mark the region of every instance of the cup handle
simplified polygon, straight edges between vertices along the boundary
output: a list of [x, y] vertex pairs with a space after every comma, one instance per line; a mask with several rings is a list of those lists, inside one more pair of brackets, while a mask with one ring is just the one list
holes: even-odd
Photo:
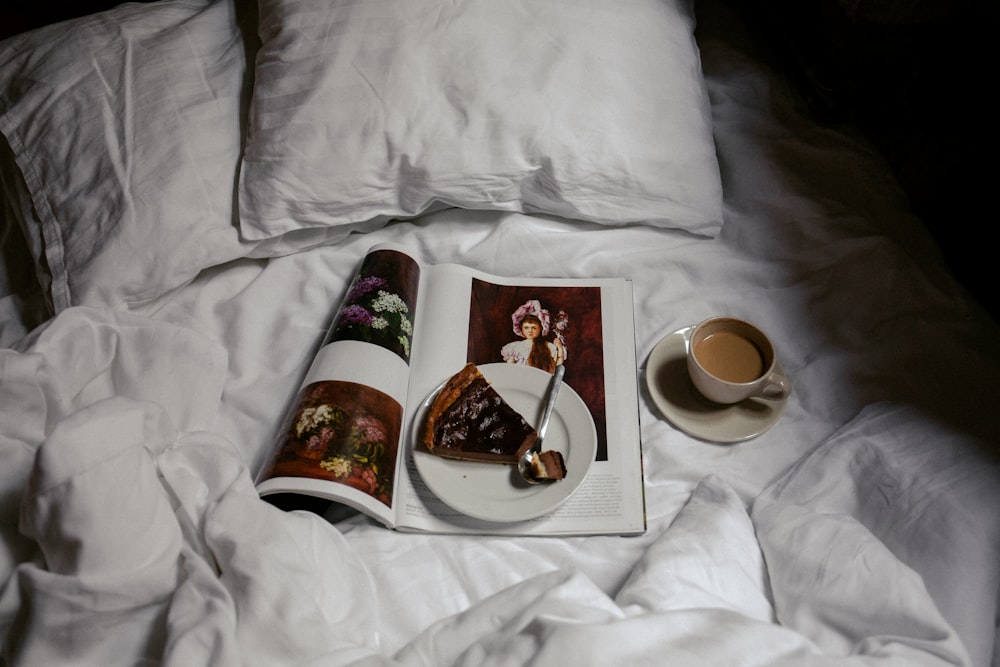
[[791, 391], [791, 386], [787, 377], [779, 372], [774, 371], [767, 379], [756, 396], [763, 399], [770, 400], [783, 400], [789, 396]]

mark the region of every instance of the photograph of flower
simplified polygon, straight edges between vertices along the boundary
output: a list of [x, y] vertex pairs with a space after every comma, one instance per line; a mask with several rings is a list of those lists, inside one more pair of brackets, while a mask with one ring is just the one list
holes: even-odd
[[419, 275], [419, 266], [407, 255], [391, 250], [381, 250], [368, 254], [349, 289], [324, 344], [337, 340], [353, 340], [375, 344], [394, 352], [408, 363], [411, 350], [414, 307], [416, 301]]
[[391, 507], [398, 445], [404, 408], [389, 396], [370, 387], [349, 382], [323, 381], [309, 384], [301, 391], [294, 411], [281, 433], [282, 442], [277, 456], [263, 478], [295, 476], [329, 480], [350, 486]]

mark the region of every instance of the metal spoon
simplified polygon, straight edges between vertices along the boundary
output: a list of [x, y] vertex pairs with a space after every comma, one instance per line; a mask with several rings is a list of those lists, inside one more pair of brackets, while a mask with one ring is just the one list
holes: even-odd
[[541, 447], [563, 378], [566, 368], [560, 364], [556, 368], [547, 391], [546, 401], [540, 423], [537, 429], [537, 437], [532, 447], [522, 455], [518, 462], [518, 469], [523, 478], [530, 484], [535, 484], [540, 482], [531, 472], [532, 455], [541, 451]]

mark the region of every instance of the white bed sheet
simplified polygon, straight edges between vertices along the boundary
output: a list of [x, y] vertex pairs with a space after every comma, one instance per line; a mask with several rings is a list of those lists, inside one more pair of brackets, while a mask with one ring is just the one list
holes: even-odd
[[[0, 641], [9, 664], [351, 664], [725, 664], [730, 665], [995, 664], [999, 548], [996, 378], [1000, 376], [1000, 335], [947, 274], [874, 152], [850, 134], [814, 125], [798, 112], [793, 94], [738, 41], [714, 39], [723, 17], [700, 12], [702, 44], [726, 199], [726, 227], [712, 241], [636, 225], [619, 229], [516, 214], [448, 210], [285, 258], [239, 261], [204, 272], [192, 283], [130, 313], [73, 307], [0, 355], [0, 545]], [[747, 443], [721, 446], [691, 438], [664, 421], [644, 391], [639, 395], [649, 529], [643, 537], [495, 538], [398, 534], [359, 516], [334, 526], [310, 514], [281, 512], [258, 500], [250, 483], [358, 262], [370, 245], [385, 239], [406, 244], [428, 262], [456, 261], [501, 275], [628, 276], [634, 280], [640, 387], [644, 387], [645, 359], [662, 336], [711, 314], [728, 313], [756, 321], [772, 336], [795, 389], [786, 412], [774, 429]]]

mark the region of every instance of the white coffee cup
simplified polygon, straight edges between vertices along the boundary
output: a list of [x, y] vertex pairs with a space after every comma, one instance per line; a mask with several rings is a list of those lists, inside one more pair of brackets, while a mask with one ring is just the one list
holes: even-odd
[[704, 320], [689, 332], [687, 343], [687, 367], [694, 386], [706, 399], [721, 404], [734, 404], [751, 397], [773, 400], [785, 399], [790, 393], [791, 386], [786, 376], [776, 369], [776, 356], [773, 344], [760, 329], [746, 321], [732, 317], [718, 316]]

